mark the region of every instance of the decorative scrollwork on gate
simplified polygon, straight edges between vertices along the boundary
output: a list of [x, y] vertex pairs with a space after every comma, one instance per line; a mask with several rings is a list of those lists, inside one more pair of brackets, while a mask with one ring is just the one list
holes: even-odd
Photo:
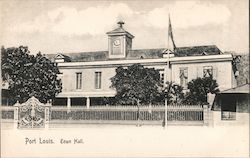
[[40, 103], [39, 100], [34, 97], [29, 98], [26, 102], [21, 104], [18, 103], [14, 106], [18, 107], [17, 121], [17, 128], [41, 128], [45, 127], [45, 124], [48, 123], [49, 119], [49, 108], [47, 108], [51, 105]]

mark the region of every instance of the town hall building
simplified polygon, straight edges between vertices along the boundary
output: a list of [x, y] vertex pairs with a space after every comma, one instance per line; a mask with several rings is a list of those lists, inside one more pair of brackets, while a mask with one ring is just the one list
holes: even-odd
[[86, 106], [87, 108], [93, 105], [98, 105], [98, 98], [109, 97], [114, 97], [116, 93], [115, 89], [110, 88], [111, 84], [111, 79], [116, 73], [115, 69], [119, 66], [126, 67], [135, 64], [140, 64], [146, 67], [154, 68], [159, 70], [162, 82], [171, 81], [178, 84], [187, 89], [187, 83], [193, 79], [200, 77], [213, 76], [217, 81], [220, 91], [235, 87], [236, 85], [235, 73], [232, 66], [232, 62], [233, 58], [232, 54], [220, 52], [222, 51], [214, 45], [187, 47], [176, 47], [173, 49], [168, 48], [156, 49], [140, 49], [136, 50], [132, 49], [133, 39], [135, 36], [124, 29], [123, 22], [118, 22], [118, 27], [112, 31], [108, 32], [107, 31], [108, 41], [107, 51], [86, 52], [74, 53], [69, 53], [47, 54], [46, 56], [54, 62], [58, 63], [58, 67], [61, 73], [59, 77], [62, 79], [62, 92], [57, 97], [53, 103], [53, 105], [67, 105], [68, 107], [76, 105]]

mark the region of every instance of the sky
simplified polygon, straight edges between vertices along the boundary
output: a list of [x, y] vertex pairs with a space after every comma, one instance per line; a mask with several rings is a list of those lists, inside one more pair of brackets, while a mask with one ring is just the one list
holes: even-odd
[[110, 31], [118, 27], [117, 22], [122, 19], [125, 23], [124, 28], [136, 37], [133, 40], [133, 49], [166, 48], [167, 44], [168, 20], [169, 15], [170, 15], [173, 32], [174, 40], [177, 47], [208, 45], [216, 45], [223, 51], [234, 51], [238, 53], [249, 53], [249, 4], [248, 0], [185, 0], [179, 0], [175, 1], [171, 0], [159, 1], [161, 0], [152, 1], [148, 0], [122, 1], [107, 1], [101, 0], [97, 1], [77, 0], [51, 0], [30, 0], [24, 1], [2, 0], [0, 3], [0, 44], [6, 47], [17, 47], [21, 45], [28, 46], [31, 53], [36, 53], [40, 51], [45, 54], [64, 52], [68, 53], [72, 52], [99, 51], [108, 50], [108, 38], [106, 32]]

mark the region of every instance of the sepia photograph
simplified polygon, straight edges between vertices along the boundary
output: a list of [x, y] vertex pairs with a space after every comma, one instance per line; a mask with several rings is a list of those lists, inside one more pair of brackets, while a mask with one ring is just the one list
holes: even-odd
[[1, 56], [1, 100], [0, 104], [1, 136], [1, 158], [53, 158], [108, 157], [219, 157], [226, 158], [230, 157], [250, 158], [249, 125], [250, 115], [249, 96], [249, 1], [245, 0], [135, 0], [92, 0], [20, 0], [0, 0], [0, 34]]

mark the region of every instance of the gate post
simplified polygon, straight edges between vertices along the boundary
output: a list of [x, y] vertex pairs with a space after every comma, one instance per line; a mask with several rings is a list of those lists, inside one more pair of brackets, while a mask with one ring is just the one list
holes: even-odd
[[45, 109], [45, 116], [44, 120], [45, 118], [44, 126], [45, 124], [45, 129], [48, 129], [49, 128], [50, 116], [51, 116], [50, 111], [52, 105], [50, 105], [52, 104], [48, 102], [44, 105]]
[[209, 124], [209, 118], [208, 109], [208, 105], [203, 105], [203, 121], [205, 126], [208, 126]]
[[18, 120], [19, 116], [19, 108], [20, 104], [18, 100], [14, 105], [14, 129], [17, 129], [18, 127], [18, 122], [19, 118]]
[[168, 114], [166, 113], [168, 113], [168, 109], [167, 98], [165, 98], [164, 109], [165, 112], [164, 115], [162, 126], [165, 128], [168, 124], [168, 123], [167, 120], [168, 122], [167, 118]]

